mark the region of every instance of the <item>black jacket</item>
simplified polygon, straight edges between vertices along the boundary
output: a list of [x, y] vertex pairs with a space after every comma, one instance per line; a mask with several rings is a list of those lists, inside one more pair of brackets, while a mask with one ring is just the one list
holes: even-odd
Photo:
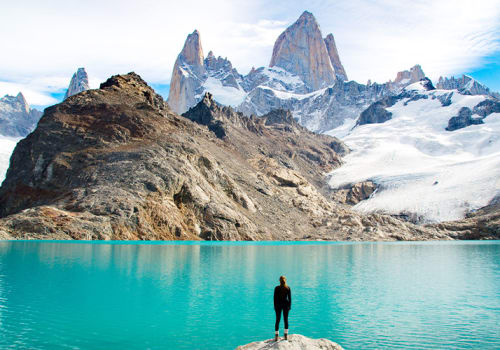
[[291, 290], [289, 286], [288, 288], [280, 286], [276, 286], [274, 292], [274, 306], [275, 310], [284, 309], [291, 309]]

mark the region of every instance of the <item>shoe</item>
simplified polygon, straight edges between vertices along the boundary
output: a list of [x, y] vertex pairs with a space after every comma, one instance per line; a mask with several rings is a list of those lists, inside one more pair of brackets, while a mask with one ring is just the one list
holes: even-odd
[[277, 342], [279, 339], [279, 333], [277, 332], [275, 333], [275, 337], [274, 341]]
[[286, 340], [288, 340], [288, 329], [285, 329], [284, 338]]

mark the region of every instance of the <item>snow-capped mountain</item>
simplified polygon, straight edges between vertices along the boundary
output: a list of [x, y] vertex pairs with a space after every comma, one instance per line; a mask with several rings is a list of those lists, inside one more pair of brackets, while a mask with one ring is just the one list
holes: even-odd
[[500, 99], [500, 94], [492, 91], [487, 87], [483, 84], [480, 83], [471, 77], [466, 75], [462, 75], [461, 77], [457, 78], [453, 77], [447, 78], [440, 77], [436, 85], [438, 89], [452, 90], [454, 89], [459, 90], [462, 94], [479, 95], [488, 95]]
[[89, 84], [88, 75], [84, 68], [83, 67], [76, 70], [78, 71], [74, 73], [71, 79], [70, 83], [66, 92], [64, 98], [65, 99], [71, 96], [86, 90], [90, 89]]
[[17, 142], [31, 132], [35, 127], [42, 114], [43, 113], [35, 109], [31, 109], [21, 91], [17, 96], [13, 96], [7, 95], [0, 99], [0, 181], [2, 181], [8, 168], [10, 156]]
[[43, 113], [35, 109], [31, 109], [21, 91], [17, 96], [6, 95], [0, 99], [0, 135], [12, 137], [24, 137], [32, 131], [36, 125], [42, 114]]
[[314, 131], [325, 131], [340, 125], [347, 119], [354, 119], [371, 103], [387, 95], [399, 92], [401, 88], [415, 82], [424, 77], [421, 67], [417, 65], [408, 71], [399, 72], [394, 82], [364, 85], [353, 81], [347, 81], [347, 74], [341, 62], [333, 34], [328, 34], [324, 39], [316, 19], [310, 12], [305, 11], [298, 20], [285, 30], [276, 40], [269, 66], [252, 69], [246, 77], [238, 73], [227, 59], [217, 58], [211, 53], [204, 59], [199, 31], [195, 31], [188, 36], [183, 48], [175, 63], [171, 81], [168, 103], [177, 113], [183, 113], [198, 102], [208, 90], [219, 103], [232, 106], [247, 115], [263, 115], [276, 108], [289, 109], [300, 123]]
[[340, 128], [330, 130], [327, 134], [340, 137], [353, 151], [343, 159], [345, 164], [330, 174], [329, 185], [335, 189], [369, 180], [377, 184], [377, 190], [366, 200], [353, 207], [360, 212], [383, 212], [396, 215], [404, 215], [421, 222], [453, 220], [463, 218], [466, 213], [484, 206], [500, 195], [499, 177], [500, 173], [500, 101], [489, 96], [465, 94], [457, 90], [434, 89], [428, 78], [408, 86], [399, 95], [387, 97], [373, 104], [363, 112], [352, 129]]

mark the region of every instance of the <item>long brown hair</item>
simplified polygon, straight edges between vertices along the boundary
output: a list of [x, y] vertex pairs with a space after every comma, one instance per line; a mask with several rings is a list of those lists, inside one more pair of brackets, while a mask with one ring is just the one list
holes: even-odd
[[289, 288], [286, 282], [286, 277], [284, 276], [280, 276], [279, 280], [280, 284], [281, 287], [285, 287], [286, 289], [290, 289]]

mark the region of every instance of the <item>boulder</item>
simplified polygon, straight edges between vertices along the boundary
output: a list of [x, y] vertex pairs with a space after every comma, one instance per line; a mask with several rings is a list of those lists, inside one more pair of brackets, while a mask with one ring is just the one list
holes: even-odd
[[273, 349], [280, 350], [312, 350], [316, 349], [327, 350], [344, 350], [340, 345], [325, 338], [315, 339], [309, 338], [299, 334], [290, 334], [287, 340], [282, 339], [277, 342], [272, 339], [262, 341], [258, 341], [237, 347], [236, 350], [269, 350]]

